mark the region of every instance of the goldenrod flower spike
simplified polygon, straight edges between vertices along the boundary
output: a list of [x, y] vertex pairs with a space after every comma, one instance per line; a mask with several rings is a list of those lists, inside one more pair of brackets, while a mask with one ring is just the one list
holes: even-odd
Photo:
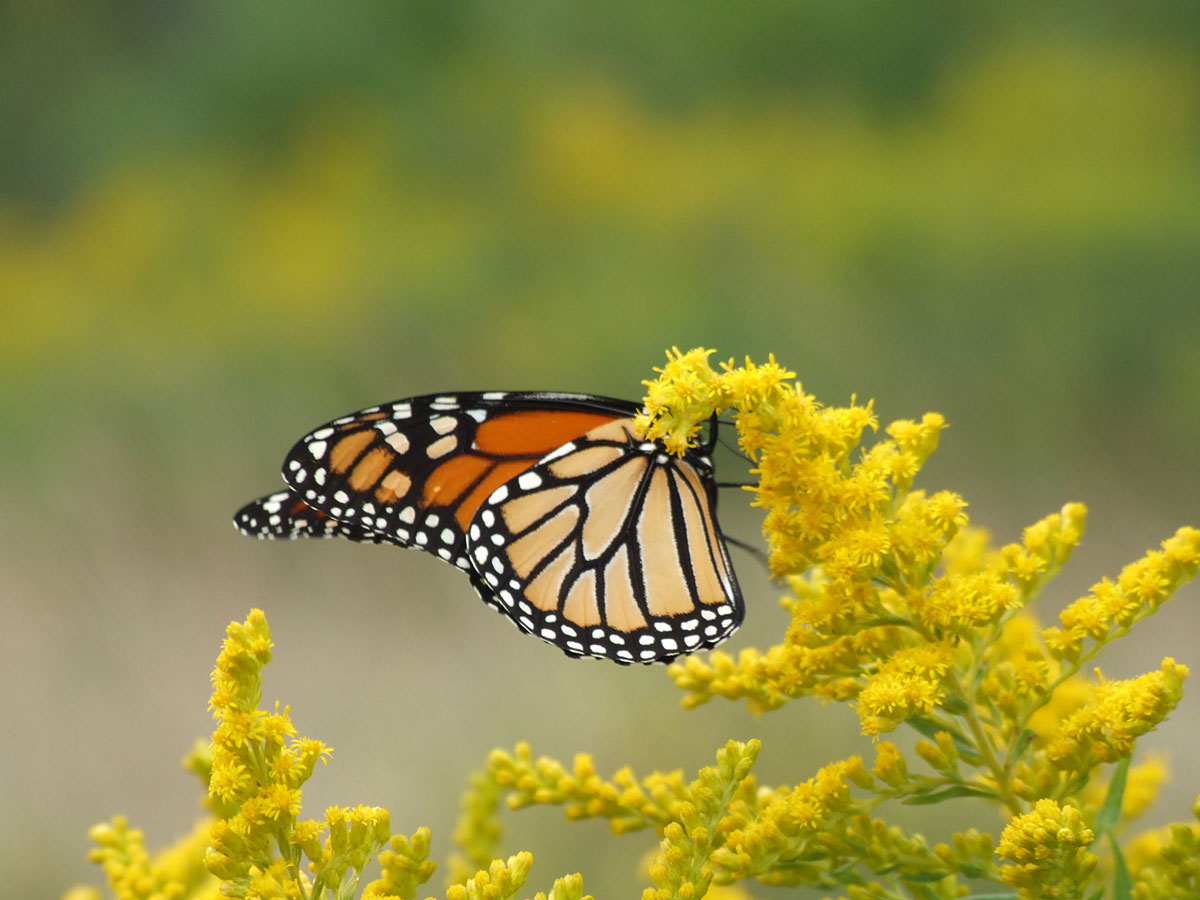
[[[947, 423], [936, 412], [880, 426], [872, 402], [823, 406], [777, 362], [710, 365], [713, 350], [671, 351], [648, 390], [637, 430], [681, 454], [716, 413], [734, 417], [740, 449], [751, 459], [753, 505], [761, 509], [771, 569], [784, 586], [782, 636], [773, 646], [687, 657], [668, 669], [689, 709], [718, 698], [743, 700], [759, 715], [806, 697], [852, 705], [874, 747], [873, 764], [853, 755], [774, 787], [759, 786], [751, 773], [760, 743], [731, 741], [691, 780], [678, 770], [636, 775], [626, 766], [604, 778], [587, 752], [567, 763], [535, 754], [527, 744], [493, 752], [469, 784], [447, 869], [447, 900], [523, 900], [533, 856], [504, 853], [501, 809], [559, 805], [568, 821], [604, 819], [614, 834], [654, 833], [644, 900], [746, 900], [737, 882], [815, 886], [853, 900], [949, 900], [970, 893], [969, 880], [1033, 900], [1196, 900], [1200, 895], [1200, 799], [1192, 821], [1125, 838], [1125, 827], [1151, 804], [1168, 779], [1165, 764], [1153, 757], [1133, 763], [1138, 741], [1178, 705], [1189, 668], [1167, 656], [1156, 671], [1118, 681], [1081, 673], [1109, 644], [1159, 608], [1200, 569], [1200, 530], [1186, 527], [1064, 608], [1056, 628], [1042, 628], [1034, 606], [1084, 537], [1087, 509], [1069, 502], [1001, 545], [969, 518], [967, 501], [955, 491], [917, 485], [923, 465], [936, 449]], [[332, 806], [319, 818], [302, 818], [303, 787], [330, 749], [297, 733], [289, 706], [262, 703], [262, 672], [273, 651], [266, 617], [255, 611], [230, 627], [212, 677], [215, 733], [184, 762], [206, 784], [209, 821], [162, 855], [147, 853], [141, 833], [119, 818], [92, 831], [98, 860], [119, 900], [246, 898], [412, 900], [434, 873], [428, 829], [392, 837], [387, 809]], [[929, 805], [959, 799], [986, 822], [999, 810], [1007, 823], [999, 837], [971, 827], [935, 845], [884, 818], [890, 804]], [[585, 900], [579, 875], [562, 878], [534, 900]], [[377, 856], [381, 875], [359, 891], [362, 872]], [[913, 754], [910, 741], [883, 739], [905, 726], [919, 733]], [[69, 900], [99, 900], [96, 893], [79, 888]]]

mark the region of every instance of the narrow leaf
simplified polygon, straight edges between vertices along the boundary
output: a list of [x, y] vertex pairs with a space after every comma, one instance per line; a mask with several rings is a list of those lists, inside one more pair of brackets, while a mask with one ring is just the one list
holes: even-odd
[[1109, 839], [1114, 857], [1113, 888], [1113, 900], [1132, 900], [1132, 881], [1120, 847], [1113, 835], [1109, 832]]
[[941, 705], [944, 709], [953, 714], [960, 715], [968, 711], [969, 708], [966, 702], [960, 698], [955, 696], [948, 696]]
[[902, 802], [907, 805], [927, 805], [958, 797], [971, 796], [995, 799], [996, 795], [992, 791], [982, 788], [964, 784], [955, 785], [939, 790], [907, 797]]
[[1032, 740], [1037, 736], [1035, 732], [1030, 729], [1026, 728], [1022, 732], [1017, 741], [1012, 754], [1012, 759], [1020, 759]]
[[910, 884], [933, 883], [941, 881], [953, 873], [946, 870], [938, 872], [902, 872], [897, 873], [896, 877], [903, 882]]
[[1130, 766], [1130, 758], [1125, 758], [1118, 763], [1113, 772], [1106, 796], [1096, 818], [1094, 827], [1095, 839], [1093, 846], [1116, 825], [1120, 817], [1128, 770]]

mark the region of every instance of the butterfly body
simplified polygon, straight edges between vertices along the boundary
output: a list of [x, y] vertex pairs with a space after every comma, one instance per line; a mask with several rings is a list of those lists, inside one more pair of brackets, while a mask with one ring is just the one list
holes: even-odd
[[520, 628], [556, 645], [569, 655], [609, 658], [621, 663], [662, 661], [721, 642], [741, 623], [742, 599], [716, 519], [711, 454], [713, 439], [679, 459], [635, 435], [632, 418], [639, 407], [626, 401], [589, 395], [542, 392], [483, 392], [418, 397], [366, 409], [314, 429], [287, 454], [283, 472], [288, 489], [249, 503], [234, 518], [240, 532], [261, 537], [327, 536], [420, 548], [467, 572], [478, 595]]

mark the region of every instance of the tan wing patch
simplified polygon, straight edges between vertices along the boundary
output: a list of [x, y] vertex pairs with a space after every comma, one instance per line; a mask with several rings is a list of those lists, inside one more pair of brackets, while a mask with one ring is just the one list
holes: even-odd
[[542, 525], [508, 545], [505, 549], [506, 554], [513, 569], [522, 579], [526, 578], [536, 565], [543, 558], [564, 540], [574, 530], [579, 518], [578, 508], [569, 505]]
[[385, 505], [391, 504], [404, 497], [411, 487], [413, 481], [406, 475], [396, 469], [384, 476], [374, 493], [378, 502]]
[[562, 616], [580, 627], [584, 627], [601, 624], [600, 614], [597, 599], [597, 587], [595, 570], [587, 569], [577, 578], [568, 593], [562, 608]]
[[695, 493], [681, 489], [689, 553], [700, 602], [709, 605], [718, 605], [728, 600], [731, 593], [730, 581], [707, 503], [698, 502], [696, 498], [703, 500], [707, 496], [695, 472], [688, 467], [680, 466], [679, 471]]
[[649, 463], [645, 457], [634, 457], [593, 484], [586, 492], [586, 503], [589, 512], [582, 528], [582, 542], [585, 558], [592, 559], [599, 557], [619, 536], [619, 532], [629, 513], [631, 499]]
[[523, 532], [538, 520], [547, 515], [570, 499], [576, 492], [575, 485], [564, 485], [547, 489], [526, 494], [504, 504], [501, 509], [505, 524], [510, 532], [515, 535]]
[[395, 455], [385, 447], [377, 447], [364, 455], [348, 476], [348, 484], [355, 491], [364, 491], [377, 482], [394, 459]]
[[688, 590], [687, 576], [683, 570], [677, 546], [670, 501], [670, 489], [667, 470], [658, 466], [652, 476], [639, 519], [637, 533], [643, 561], [642, 570], [646, 593], [646, 606], [653, 616], [677, 615], [689, 612], [695, 607]]
[[[538, 608], [549, 611], [557, 609], [562, 592], [564, 580], [575, 562], [576, 554], [571, 548], [566, 547], [524, 588], [524, 596]], [[586, 608], [579, 614], [586, 615]], [[593, 607], [595, 602], [593, 597]]]
[[647, 627], [647, 623], [638, 606], [630, 573], [627, 547], [623, 544], [605, 569], [605, 588], [604, 607], [605, 619], [608, 626], [619, 631], [628, 632]]
[[622, 455], [622, 451], [617, 447], [601, 445], [590, 447], [570, 453], [550, 463], [549, 468], [554, 475], [562, 479], [573, 479], [597, 470], [615, 461]]

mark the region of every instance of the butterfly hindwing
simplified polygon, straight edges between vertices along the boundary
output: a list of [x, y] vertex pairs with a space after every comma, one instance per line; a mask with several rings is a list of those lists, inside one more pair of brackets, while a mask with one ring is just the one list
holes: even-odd
[[701, 453], [678, 459], [635, 437], [630, 418], [610, 422], [563, 446], [488, 496], [469, 526], [467, 541], [469, 560], [491, 597], [484, 597], [519, 626], [573, 655], [600, 656], [623, 662], [661, 662], [720, 642], [740, 624], [743, 610], [740, 592], [715, 520], [711, 465]]

